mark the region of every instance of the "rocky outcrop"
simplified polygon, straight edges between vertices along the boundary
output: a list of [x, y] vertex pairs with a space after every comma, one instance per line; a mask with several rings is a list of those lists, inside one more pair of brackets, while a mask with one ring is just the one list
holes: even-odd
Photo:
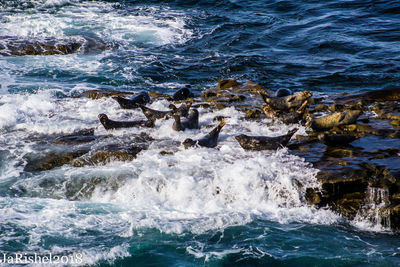
[[5, 56], [19, 56], [42, 55], [64, 55], [82, 52], [83, 53], [94, 51], [102, 51], [114, 47], [116, 45], [104, 43], [103, 41], [90, 38], [66, 38], [62, 39], [50, 37], [38, 38], [24, 38], [12, 36], [0, 36], [0, 55]]

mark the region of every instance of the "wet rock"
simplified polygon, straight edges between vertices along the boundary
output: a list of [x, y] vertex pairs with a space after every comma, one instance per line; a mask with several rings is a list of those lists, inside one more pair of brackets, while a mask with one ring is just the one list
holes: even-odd
[[217, 90], [233, 88], [236, 88], [241, 85], [241, 84], [234, 79], [223, 79], [218, 81], [218, 84], [216, 88]]
[[258, 109], [250, 109], [245, 112], [245, 117], [248, 119], [252, 119], [259, 118], [261, 114], [261, 111]]
[[340, 96], [336, 98], [337, 101], [344, 102], [344, 103], [354, 101], [360, 101], [360, 99], [365, 103], [363, 104], [372, 103], [390, 101], [399, 101], [400, 99], [400, 88], [391, 88], [393, 89], [389, 89], [375, 90], [360, 94], [356, 95], [352, 95]]
[[172, 155], [175, 153], [171, 151], [167, 151], [163, 150], [164, 151], [160, 151], [159, 154], [162, 155]]
[[134, 93], [128, 92], [119, 91], [113, 90], [89, 90], [80, 94], [78, 97], [84, 97], [92, 99], [99, 99], [105, 97], [120, 96], [122, 97], [126, 95], [131, 95]]
[[94, 141], [96, 138], [94, 135], [94, 128], [90, 128], [92, 129], [85, 129], [76, 131], [73, 133], [68, 135], [64, 135], [56, 138], [54, 141], [55, 144], [69, 144], [69, 145], [85, 143]]
[[354, 135], [346, 134], [328, 134], [324, 133], [318, 135], [318, 139], [322, 141], [324, 143], [328, 145], [345, 145], [357, 139], [358, 138]]
[[51, 152], [44, 155], [38, 155], [34, 153], [29, 154], [24, 158], [27, 162], [23, 170], [29, 172], [38, 171], [44, 171], [53, 169], [57, 167], [60, 167], [66, 164], [70, 164], [74, 159], [86, 154], [89, 150], [76, 150], [78, 151], [64, 152]]
[[43, 38], [33, 37], [25, 38], [10, 36], [1, 36], [0, 39], [1, 42], [0, 47], [0, 55], [5, 56], [18, 56], [41, 55], [64, 55], [82, 52], [84, 53], [94, 51], [101, 51], [115, 47], [111, 44], [107, 44], [102, 41], [91, 38], [68, 38], [61, 39], [50, 37], [41, 37]]
[[127, 147], [119, 145], [111, 144], [96, 151], [88, 153], [88, 154], [74, 160], [71, 164], [75, 167], [82, 167], [88, 165], [104, 165], [113, 161], [131, 161], [135, 159], [137, 154], [147, 147], [143, 146], [133, 146]]

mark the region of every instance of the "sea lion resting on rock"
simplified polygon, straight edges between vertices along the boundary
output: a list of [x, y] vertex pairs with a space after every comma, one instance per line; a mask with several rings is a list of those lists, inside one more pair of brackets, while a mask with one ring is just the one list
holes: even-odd
[[137, 95], [131, 98], [132, 99], [127, 99], [120, 96], [111, 97], [118, 102], [121, 108], [126, 109], [135, 109], [140, 107], [140, 105], [144, 105], [150, 102], [151, 100], [149, 94], [146, 92], [142, 91]]
[[154, 121], [150, 120], [126, 121], [118, 121], [110, 120], [106, 114], [99, 114], [98, 117], [101, 123], [104, 127], [106, 130], [122, 128], [139, 127], [150, 127], [148, 128], [154, 127]]
[[186, 101], [186, 102], [181, 104], [178, 108], [175, 105], [171, 104], [170, 103], [169, 108], [173, 110], [171, 111], [175, 114], [178, 114], [183, 117], [188, 117], [189, 113], [189, 110], [192, 104], [192, 102], [190, 101]]
[[221, 130], [226, 123], [223, 119], [213, 130], [206, 135], [200, 139], [195, 141], [195, 140], [189, 138], [187, 139], [182, 143], [186, 149], [193, 146], [198, 145], [203, 147], [207, 147], [212, 148], [217, 146], [218, 137]]
[[189, 114], [188, 118], [182, 122], [181, 123], [180, 115], [178, 114], [174, 114], [173, 116], [175, 121], [174, 122], [172, 128], [176, 131], [183, 131], [186, 129], [199, 129], [199, 113], [197, 109], [192, 109]]
[[168, 119], [171, 115], [175, 114], [179, 115], [183, 117], [187, 117], [189, 112], [188, 112], [192, 104], [193, 103], [189, 101], [185, 103], [182, 103], [178, 108], [174, 105], [170, 103], [169, 108], [172, 110], [166, 111], [161, 111], [152, 109], [147, 107], [143, 105], [139, 105], [143, 113], [146, 117], [148, 120], [152, 120], [163, 119], [163, 118]]
[[314, 130], [327, 130], [332, 128], [336, 126], [351, 124], [355, 123], [358, 117], [361, 115], [362, 111], [360, 110], [347, 110], [349, 111], [338, 112], [319, 118], [311, 120], [312, 121], [307, 122], [306, 126], [310, 127]]
[[274, 109], [268, 104], [262, 105], [262, 109], [267, 118], [274, 120], [279, 120], [285, 124], [288, 124], [297, 123], [301, 120], [302, 120], [304, 113], [305, 113], [308, 102], [308, 100], [305, 100], [301, 106], [294, 112], [290, 113], [285, 113]]
[[179, 90], [173, 94], [172, 99], [173, 100], [175, 101], [184, 100], [188, 98], [194, 97], [194, 94], [190, 91], [190, 87], [189, 85]]
[[307, 91], [303, 91], [293, 95], [291, 95], [284, 97], [271, 97], [268, 95], [260, 91], [259, 93], [265, 102], [265, 103], [269, 105], [274, 109], [282, 111], [288, 110], [292, 108], [297, 108], [301, 106], [304, 102], [306, 100], [312, 96], [312, 94], [311, 93]]
[[236, 136], [235, 138], [243, 149], [248, 150], [253, 150], [257, 151], [266, 150], [275, 150], [282, 147], [286, 146], [293, 135], [293, 134], [299, 129], [295, 128], [291, 130], [285, 135], [273, 137], [263, 136], [250, 136], [243, 134]]
[[172, 114], [172, 112], [171, 110], [167, 111], [160, 111], [152, 109], [142, 105], [140, 105], [141, 110], [148, 120], [154, 120], [154, 121], [158, 119], [167, 118]]

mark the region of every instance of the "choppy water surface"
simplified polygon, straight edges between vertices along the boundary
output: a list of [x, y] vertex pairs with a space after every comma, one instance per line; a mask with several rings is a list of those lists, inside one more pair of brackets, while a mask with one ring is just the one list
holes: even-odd
[[[90, 89], [172, 92], [189, 83], [196, 94], [215, 85], [217, 80], [224, 77], [256, 81], [271, 90], [284, 86], [295, 91], [307, 89], [315, 93], [353, 92], [397, 86], [400, 76], [400, 5], [394, 1], [305, 1], [301, 3], [289, 1], [161, 1], [0, 0], [0, 48], [9, 45], [10, 40], [42, 40], [49, 38], [81, 42], [85, 45], [72, 55], [28, 56], [0, 56], [0, 251], [9, 253], [20, 252], [65, 255], [82, 252], [83, 264], [96, 265], [156, 266], [327, 265], [361, 265], [394, 266], [400, 264], [400, 238], [362, 222], [355, 224], [343, 220], [328, 210], [317, 210], [305, 204], [298, 181], [305, 186], [318, 186], [315, 176], [318, 170], [285, 149], [274, 152], [244, 152], [232, 137], [237, 133], [276, 135], [285, 133], [291, 127], [279, 124], [268, 126], [262, 122], [243, 120], [241, 113], [232, 108], [211, 113], [200, 107], [200, 131], [193, 130], [178, 133], [171, 130], [172, 120], [158, 121], [154, 129], [104, 131], [96, 116], [103, 112], [116, 119], [144, 119], [140, 110], [121, 110], [116, 102], [109, 98], [94, 100], [70, 97]], [[154, 139], [146, 150], [141, 151], [135, 160], [127, 162], [113, 161], [106, 164], [77, 167], [66, 165], [47, 171], [26, 171], [27, 157], [65, 148], [50, 141], [55, 136], [86, 128], [95, 128], [95, 136], [103, 136], [88, 144], [94, 148], [116, 143], [131, 144], [143, 133]], [[213, 120], [216, 115], [229, 116], [220, 137], [218, 149], [184, 149], [179, 143], [189, 137], [199, 137], [210, 130], [204, 126], [216, 124]], [[169, 103], [164, 100], [153, 101], [150, 107], [166, 111]], [[161, 151], [174, 152], [165, 155]]]

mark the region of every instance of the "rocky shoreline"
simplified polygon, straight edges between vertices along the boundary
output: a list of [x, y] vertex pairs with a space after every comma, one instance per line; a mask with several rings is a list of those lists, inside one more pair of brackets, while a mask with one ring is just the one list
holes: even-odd
[[[301, 188], [307, 203], [319, 208], [329, 208], [348, 220], [367, 220], [374, 224], [395, 232], [400, 232], [400, 149], [399, 145], [400, 131], [400, 89], [383, 90], [352, 95], [335, 95], [327, 97], [306, 95], [301, 111], [295, 106], [289, 105], [287, 111], [277, 110], [263, 100], [260, 94], [272, 96], [275, 92], [269, 92], [256, 83], [249, 81], [242, 83], [232, 79], [219, 80], [217, 87], [205, 91], [199, 96], [190, 99], [193, 107], [203, 107], [211, 112], [233, 106], [242, 113], [245, 119], [265, 121], [266, 126], [272, 123], [286, 123], [293, 124], [292, 120], [284, 119], [291, 116], [299, 122], [308, 126], [307, 135], [296, 135], [288, 145], [290, 152], [303, 158], [319, 170], [317, 178], [321, 186], [317, 188]], [[113, 160], [126, 161], [134, 160], [141, 150], [146, 149], [152, 138], [144, 133], [133, 137], [133, 142], [122, 144], [114, 141], [112, 135], [95, 136], [92, 129], [65, 135], [60, 135], [53, 138], [50, 143], [63, 146], [62, 150], [39, 157], [27, 155], [25, 171], [36, 171], [47, 170], [67, 164], [77, 167], [88, 165], [105, 164]], [[84, 92], [79, 97], [97, 98], [133, 95], [129, 92], [92, 90]], [[337, 123], [322, 127], [315, 127], [319, 122], [319, 118], [328, 116], [337, 117]], [[110, 139], [107, 146], [92, 148], [89, 143], [99, 138]], [[154, 99], [171, 99], [170, 95], [149, 92], [150, 97]], [[170, 151], [161, 151], [160, 154], [165, 155], [174, 153]], [[219, 121], [225, 118], [217, 116], [213, 119]], [[297, 187], [303, 187], [300, 180]], [[182, 103], [176, 100], [175, 104]]]

